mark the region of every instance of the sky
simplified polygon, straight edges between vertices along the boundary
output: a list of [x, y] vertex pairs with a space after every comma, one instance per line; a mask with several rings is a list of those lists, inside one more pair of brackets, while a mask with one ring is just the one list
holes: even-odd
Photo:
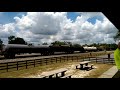
[[83, 44], [102, 43], [106, 43], [110, 44], [111, 43], [115, 43], [114, 39], [113, 38], [116, 34], [118, 30], [107, 18], [102, 12], [0, 12], [0, 39], [4, 42], [2, 43], [7, 44], [8, 42], [8, 37], [12, 35], [16, 36], [17, 37], [24, 38], [25, 41], [29, 43], [33, 43], [36, 45], [41, 44], [45, 42], [49, 44], [52, 42], [57, 41], [65, 41], [79, 44], [83, 45]]

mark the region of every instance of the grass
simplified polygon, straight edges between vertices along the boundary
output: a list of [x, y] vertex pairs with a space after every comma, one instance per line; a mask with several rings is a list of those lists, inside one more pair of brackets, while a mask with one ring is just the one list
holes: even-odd
[[114, 65], [106, 64], [96, 64], [97, 68], [97, 70], [93, 70], [90, 74], [89, 72], [89, 76], [85, 76], [84, 78], [96, 78], [101, 75], [106, 71], [112, 67]]
[[4, 73], [0, 73], [0, 78], [20, 78], [27, 77], [31, 75], [35, 75], [39, 72], [40, 73], [44, 71], [55, 70], [53, 69], [61, 68], [67, 64], [68, 64], [73, 61], [66, 61], [68, 62], [55, 63], [55, 64], [40, 66], [32, 68], [25, 69], [17, 71], [6, 72]]
[[[69, 61], [67, 62], [57, 63], [49, 65], [41, 66], [40, 66], [33, 68], [25, 69], [17, 71], [14, 71], [3, 73], [0, 74], [0, 78], [30, 78], [30, 76], [35, 76], [42, 73], [42, 72], [47, 71], [48, 71], [60, 68], [67, 67], [68, 67], [74, 64], [78, 64], [78, 62], [75, 62]], [[106, 71], [114, 65], [106, 64], [98, 64], [94, 63], [95, 66], [97, 66], [97, 69], [93, 69], [92, 72], [89, 73], [89, 76], [85, 76], [84, 78], [96, 78]]]

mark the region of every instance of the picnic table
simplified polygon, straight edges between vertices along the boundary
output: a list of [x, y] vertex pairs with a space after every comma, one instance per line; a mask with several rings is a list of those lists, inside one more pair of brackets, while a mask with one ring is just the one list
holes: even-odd
[[63, 68], [55, 70], [53, 70], [48, 72], [44, 72], [41, 74], [41, 78], [48, 78], [46, 77], [50, 78], [54, 78], [53, 77], [55, 74], [56, 78], [59, 77], [58, 74], [61, 74], [60, 78], [61, 77], [65, 76], [65, 72], [69, 69]]
[[[84, 61], [79, 63], [80, 67], [80, 69], [85, 69], [83, 68], [88, 67], [88, 63], [92, 62], [90, 61]], [[77, 68], [78, 64], [77, 66], [76, 64], [76, 70]], [[93, 64], [92, 65], [93, 67]]]

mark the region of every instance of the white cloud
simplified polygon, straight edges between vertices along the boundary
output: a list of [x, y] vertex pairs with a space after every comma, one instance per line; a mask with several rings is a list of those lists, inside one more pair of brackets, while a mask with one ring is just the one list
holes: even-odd
[[[40, 43], [46, 42], [50, 43], [57, 40], [67, 41], [71, 41], [71, 42], [83, 44], [86, 43], [112, 43], [114, 42], [113, 37], [116, 34], [117, 30], [115, 26], [100, 12], [79, 12], [80, 14], [81, 15], [76, 18], [75, 22], [73, 22], [69, 19], [67, 17], [67, 12], [55, 12], [57, 13], [51, 12], [29, 12], [25, 15], [22, 15], [22, 17], [16, 16], [15, 18], [14, 16], [15, 22], [2, 25], [0, 25], [0, 38], [4, 38], [4, 39], [11, 35], [13, 35], [24, 38], [27, 42]], [[93, 24], [87, 21], [90, 17], [91, 18], [95, 16], [99, 16], [103, 18], [102, 20], [96, 20], [95, 24]]]
[[19, 17], [14, 17], [14, 18], [16, 22], [16, 26], [21, 30], [30, 29], [31, 28], [33, 23], [35, 23], [27, 16], [22, 16], [21, 20]]
[[89, 18], [96, 16], [100, 16], [105, 17], [101, 12], [78, 12], [83, 16]]
[[5, 25], [0, 24], [0, 39], [4, 40], [3, 41], [3, 43], [7, 43], [8, 37], [12, 35], [16, 36], [15, 25], [14, 23], [11, 23], [7, 24], [3, 24]]
[[6, 38], [11, 35], [15, 35], [15, 24], [13, 23], [8, 23], [10, 24], [0, 25], [0, 37], [2, 38]]

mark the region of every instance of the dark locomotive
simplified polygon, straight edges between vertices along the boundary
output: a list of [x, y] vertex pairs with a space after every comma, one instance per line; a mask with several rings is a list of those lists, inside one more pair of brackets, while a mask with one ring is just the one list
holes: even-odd
[[15, 58], [16, 53], [17, 54], [26, 53], [32, 54], [30, 53], [40, 53], [42, 55], [52, 55], [56, 52], [72, 53], [74, 53], [75, 51], [84, 52], [89, 51], [87, 52], [92, 51], [99, 51], [97, 50], [101, 51], [103, 50], [95, 47], [88, 47], [90, 48], [86, 47], [81, 47], [83, 46], [79, 47], [75, 47], [68, 45], [62, 45], [54, 46], [50, 45], [49, 47], [49, 45], [35, 46], [24, 45], [16, 44], [9, 44], [4, 46], [3, 45], [2, 52], [2, 56], [3, 54], [5, 58]]

